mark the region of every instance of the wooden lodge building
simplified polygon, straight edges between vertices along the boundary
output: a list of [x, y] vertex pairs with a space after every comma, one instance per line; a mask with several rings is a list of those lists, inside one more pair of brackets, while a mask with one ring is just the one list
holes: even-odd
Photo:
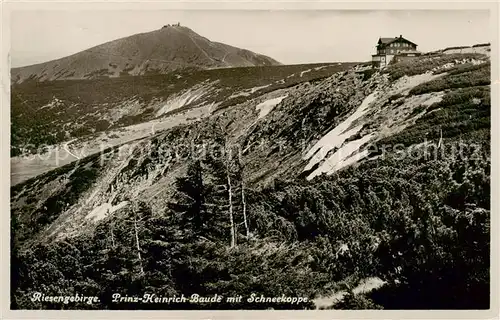
[[383, 68], [389, 64], [390, 62], [394, 60], [394, 62], [404, 60], [411, 59], [422, 54], [416, 50], [417, 46], [418, 45], [404, 38], [400, 35], [399, 37], [391, 38], [379, 38], [376, 48], [377, 48], [377, 54], [372, 55], [372, 66], [379, 69]]

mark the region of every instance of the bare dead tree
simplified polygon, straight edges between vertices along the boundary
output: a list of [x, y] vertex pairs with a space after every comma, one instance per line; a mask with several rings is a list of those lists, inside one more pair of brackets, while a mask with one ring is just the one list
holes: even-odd
[[440, 148], [442, 144], [442, 137], [443, 139], [442, 134], [442, 129], [440, 129], [440, 138], [438, 144], [438, 146], [436, 147]]
[[246, 212], [246, 204], [244, 188], [244, 182], [242, 181], [241, 191], [242, 203], [242, 211], [244, 220], [244, 224], [246, 233], [246, 237], [249, 237], [249, 229]]
[[133, 207], [134, 219], [133, 224], [134, 222], [135, 237], [137, 250], [138, 260], [139, 260], [140, 272], [141, 276], [144, 275], [144, 271], [143, 267], [141, 254], [140, 252], [141, 250], [139, 240], [137, 224], [137, 218], [135, 206]]
[[222, 123], [219, 123], [219, 127], [221, 134], [224, 134], [225, 148], [225, 156], [226, 154], [225, 161], [226, 169], [227, 183], [228, 193], [229, 211], [228, 209], [230, 224], [230, 234], [231, 238], [230, 247], [233, 248], [236, 246], [236, 236], [234, 218], [232, 199], [233, 199], [233, 193], [230, 175], [230, 165], [231, 157], [230, 148], [227, 137], [226, 132], [223, 127]]
[[112, 224], [110, 228], [111, 239], [112, 243], [112, 248], [115, 248], [114, 234], [113, 231], [114, 225]]
[[246, 207], [245, 190], [244, 183], [243, 170], [243, 166], [241, 157], [241, 153], [239, 153], [238, 161], [240, 173], [241, 185], [241, 193], [242, 207], [242, 211], [244, 222], [246, 237], [248, 238], [250, 233], [249, 230], [248, 222], [246, 212]]
[[227, 177], [229, 205], [229, 214], [231, 233], [231, 248], [235, 247], [236, 245], [236, 236], [235, 229], [233, 212], [232, 197], [232, 190], [230, 174], [229, 165], [229, 160], [226, 156], [226, 171]]

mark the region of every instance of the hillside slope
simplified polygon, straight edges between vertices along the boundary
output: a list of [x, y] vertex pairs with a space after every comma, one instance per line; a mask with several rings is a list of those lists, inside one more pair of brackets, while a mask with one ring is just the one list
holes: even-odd
[[[68, 308], [249, 309], [305, 309], [322, 307], [348, 309], [488, 309], [489, 303], [490, 131], [490, 61], [482, 54], [437, 54], [395, 64], [379, 73], [359, 67], [341, 70], [324, 79], [296, 84], [249, 97], [240, 103], [213, 111], [209, 116], [109, 148], [19, 184], [11, 189], [15, 268], [22, 275], [14, 283], [13, 302], [20, 308], [46, 308], [57, 307], [26, 300], [26, 293], [43, 289], [48, 292], [69, 293], [79, 289], [102, 298], [95, 306], [72, 305]], [[256, 303], [245, 299], [240, 303], [203, 304], [191, 303], [142, 305], [110, 302], [111, 292], [140, 296], [151, 290], [162, 296], [184, 295], [250, 295], [303, 297], [302, 303]], [[377, 284], [372, 290], [358, 289], [368, 282]]]
[[11, 69], [11, 76], [12, 82], [20, 83], [29, 80], [45, 81], [50, 80], [75, 79], [91, 79], [103, 77], [116, 77], [126, 75], [137, 75], [163, 73], [185, 68], [204, 69], [234, 67], [279, 65], [280, 63], [269, 57], [246, 50], [211, 41], [186, 27], [173, 25], [164, 27], [159, 30], [134, 35], [105, 43], [64, 58], [30, 66]]
[[[175, 125], [196, 121], [216, 111], [260, 96], [276, 90], [291, 87], [303, 82], [314, 81], [327, 77], [339, 71], [351, 68], [356, 63], [331, 63], [279, 66], [232, 68], [196, 71], [188, 70], [173, 72], [165, 75], [125, 77], [111, 79], [89, 80], [53, 81], [39, 83], [28, 82], [12, 86], [11, 94], [11, 148], [12, 184], [16, 183], [100, 150], [100, 143], [110, 146], [145, 137]], [[33, 155], [37, 153], [46, 153], [42, 161]], [[38, 116], [32, 117], [35, 112]]]

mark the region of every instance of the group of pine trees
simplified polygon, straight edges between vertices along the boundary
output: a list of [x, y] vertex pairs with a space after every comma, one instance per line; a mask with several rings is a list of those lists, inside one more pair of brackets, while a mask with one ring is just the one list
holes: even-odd
[[188, 163], [186, 175], [176, 180], [176, 188], [177, 192], [174, 199], [169, 205], [169, 209], [178, 217], [179, 223], [187, 238], [202, 237], [212, 239], [225, 239], [231, 248], [236, 246], [240, 238], [250, 238], [250, 233], [245, 195], [244, 172], [244, 167], [241, 155], [238, 149], [231, 146], [223, 136], [220, 128], [216, 131], [216, 137], [213, 141], [214, 144], [221, 146], [220, 152], [207, 154]]

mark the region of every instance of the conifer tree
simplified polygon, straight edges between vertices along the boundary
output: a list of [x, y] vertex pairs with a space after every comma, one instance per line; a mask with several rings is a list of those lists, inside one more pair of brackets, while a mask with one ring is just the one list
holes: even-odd
[[175, 200], [169, 204], [169, 208], [176, 214], [178, 215], [180, 225], [186, 236], [200, 235], [205, 229], [208, 218], [205, 197], [205, 187], [203, 182], [201, 162], [198, 160], [191, 163], [189, 163], [186, 176], [178, 178], [175, 183], [177, 192], [175, 196]]

